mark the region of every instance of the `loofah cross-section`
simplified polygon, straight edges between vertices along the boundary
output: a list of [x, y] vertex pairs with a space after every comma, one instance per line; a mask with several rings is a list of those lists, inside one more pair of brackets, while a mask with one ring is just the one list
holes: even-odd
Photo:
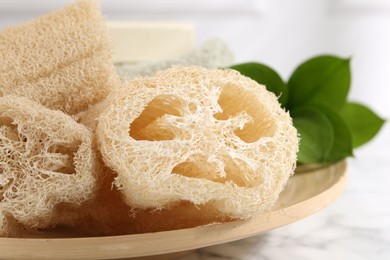
[[[179, 67], [160, 72], [150, 77], [136, 79], [111, 93], [105, 102], [100, 105], [102, 112], [97, 121], [96, 134], [98, 143], [104, 162], [118, 174], [114, 184], [123, 192], [126, 203], [133, 208], [148, 209], [161, 209], [188, 202], [194, 205], [203, 205], [203, 211], [214, 211], [221, 216], [232, 218], [249, 218], [273, 205], [295, 167], [298, 144], [297, 132], [288, 113], [281, 108], [275, 95], [267, 91], [264, 86], [231, 70], [210, 70], [198, 67]], [[88, 123], [93, 120], [84, 118]]]
[[23, 24], [10, 27], [0, 32], [0, 96], [11, 95], [23, 96], [40, 103], [52, 109], [58, 109], [70, 114], [74, 114], [87, 108], [89, 104], [95, 103], [102, 99], [108, 94], [110, 87], [116, 84], [117, 76], [111, 58], [111, 50], [106, 26], [97, 1], [91, 0], [81, 0], [62, 9]]
[[92, 134], [86, 127], [76, 122], [69, 116], [60, 111], [51, 110], [25, 98], [13, 96], [0, 97], [0, 236], [17, 236], [17, 226], [29, 229], [50, 227], [56, 223], [54, 216], [57, 204], [70, 204], [77, 205], [93, 196], [95, 190], [96, 174], [98, 167], [95, 154], [92, 148]]

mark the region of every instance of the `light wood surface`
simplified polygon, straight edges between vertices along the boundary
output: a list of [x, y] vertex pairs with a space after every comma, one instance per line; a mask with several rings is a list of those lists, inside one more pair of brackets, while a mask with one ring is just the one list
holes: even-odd
[[304, 169], [290, 178], [287, 186], [272, 211], [260, 214], [253, 219], [180, 230], [132, 235], [101, 237], [61, 238], [61, 233], [57, 233], [58, 238], [46, 238], [54, 235], [42, 233], [42, 238], [26, 238], [22, 239], [10, 238], [0, 238], [0, 259], [115, 259], [155, 255], [181, 252], [240, 239], [258, 234], [299, 220], [323, 208], [339, 197], [345, 186], [347, 178], [347, 164], [345, 160], [335, 164], [324, 167], [317, 167], [313, 169]]

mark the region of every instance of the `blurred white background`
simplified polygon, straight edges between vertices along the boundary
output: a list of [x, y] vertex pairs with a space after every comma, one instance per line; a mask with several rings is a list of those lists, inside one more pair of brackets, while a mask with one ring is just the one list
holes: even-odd
[[[292, 1], [274, 0], [169, 0], [101, 0], [103, 12], [109, 20], [170, 20], [188, 21], [195, 24], [198, 44], [212, 37], [218, 37], [226, 41], [236, 55], [237, 62], [250, 61], [258, 61], [273, 66], [286, 80], [297, 64], [314, 55], [321, 54], [335, 54], [346, 57], [352, 57], [352, 66], [353, 78], [350, 99], [364, 102], [386, 118], [390, 118], [390, 106], [388, 102], [390, 95], [390, 0], [296, 0]], [[0, 5], [0, 28], [24, 21], [58, 8], [73, 0], [50, 1], [46, 0], [1, 0]]]

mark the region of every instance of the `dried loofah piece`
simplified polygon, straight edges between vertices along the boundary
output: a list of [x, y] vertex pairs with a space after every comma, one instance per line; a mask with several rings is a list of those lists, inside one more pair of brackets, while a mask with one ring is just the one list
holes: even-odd
[[[186, 67], [166, 70], [149, 77], [137, 79], [111, 93], [108, 98], [101, 106], [106, 106], [98, 119], [96, 130], [97, 141], [105, 163], [118, 174], [114, 184], [123, 192], [127, 204], [133, 208], [148, 209], [159, 209], [173, 207], [179, 203], [189, 203], [204, 207], [202, 214], [212, 211], [228, 218], [248, 218], [273, 205], [295, 167], [298, 144], [297, 132], [288, 113], [281, 108], [275, 95], [267, 91], [264, 86], [231, 70], [210, 70], [198, 67]], [[88, 122], [92, 122], [91, 118], [83, 118]]]
[[223, 41], [216, 39], [212, 39], [203, 44], [201, 47], [179, 57], [168, 60], [157, 61], [153, 62], [145, 62], [134, 64], [116, 64], [117, 70], [120, 75], [128, 79], [131, 79], [137, 76], [145, 76], [150, 75], [160, 70], [168, 69], [175, 65], [182, 65], [184, 66], [195, 65], [207, 68], [211, 68], [226, 67], [230, 65], [235, 61], [231, 51]]
[[161, 210], [149, 209], [144, 210], [134, 209], [125, 203], [122, 192], [115, 188], [112, 184], [117, 174], [109, 169], [105, 167], [99, 176], [100, 178], [97, 190], [93, 198], [76, 207], [72, 206], [62, 207], [56, 216], [56, 220], [69, 231], [86, 236], [119, 235], [173, 230], [198, 226], [216, 222], [220, 223], [232, 220], [223, 216], [214, 208], [208, 205], [197, 206], [188, 202], [183, 202]]
[[52, 109], [59, 109], [69, 114], [74, 114], [87, 108], [89, 104], [96, 103], [107, 95], [111, 86], [116, 84], [117, 76], [111, 58], [111, 48], [109, 43], [107, 29], [100, 11], [97, 1], [91, 0], [83, 0], [57, 11], [23, 24], [11, 27], [0, 32], [0, 96], [11, 95], [23, 96], [38, 102]]
[[57, 205], [70, 203], [76, 205], [92, 197], [95, 190], [96, 173], [98, 169], [95, 154], [92, 149], [92, 134], [86, 127], [75, 122], [73, 118], [61, 112], [48, 109], [23, 97], [6, 96], [0, 98], [0, 236], [14, 236], [16, 226], [22, 226], [29, 229], [44, 228], [55, 224], [54, 213]]

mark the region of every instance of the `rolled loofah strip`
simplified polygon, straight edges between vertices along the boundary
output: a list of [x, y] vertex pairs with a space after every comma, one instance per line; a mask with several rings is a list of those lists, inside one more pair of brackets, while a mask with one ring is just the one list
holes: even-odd
[[59, 109], [69, 114], [75, 114], [102, 99], [108, 94], [111, 86], [115, 85], [118, 79], [111, 58], [111, 50], [106, 26], [97, 1], [91, 0], [80, 0], [74, 4], [26, 23], [8, 28], [0, 32], [0, 96], [11, 95], [23, 96], [38, 102], [50, 108]]
[[28, 229], [44, 228], [57, 224], [54, 216], [58, 205], [69, 204], [77, 205], [93, 196], [95, 190], [96, 174], [99, 168], [97, 163], [95, 154], [92, 149], [92, 134], [86, 127], [75, 122], [73, 118], [61, 112], [48, 109], [23, 97], [7, 96], [0, 98], [0, 236], [16, 235], [15, 228], [18, 225]]
[[[249, 218], [273, 205], [295, 167], [298, 144], [297, 132], [288, 113], [281, 108], [275, 95], [267, 91], [264, 86], [232, 70], [209, 70], [198, 67], [181, 67], [159, 72], [153, 76], [134, 80], [127, 85], [115, 90], [100, 107], [103, 111], [98, 120], [96, 131], [96, 137], [104, 162], [118, 174], [114, 184], [123, 192], [126, 203], [133, 208], [148, 209], [161, 209], [188, 202], [193, 205], [205, 205], [204, 211], [213, 211], [227, 218]], [[94, 122], [89, 117], [83, 121]]]

